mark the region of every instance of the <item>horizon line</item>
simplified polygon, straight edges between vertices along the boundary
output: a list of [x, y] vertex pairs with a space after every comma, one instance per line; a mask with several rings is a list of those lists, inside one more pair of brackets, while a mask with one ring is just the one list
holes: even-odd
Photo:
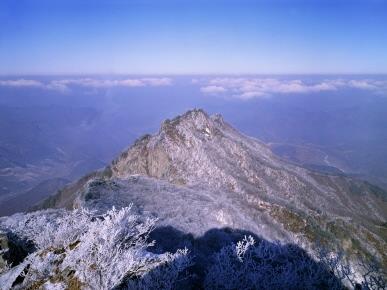
[[335, 73], [331, 72], [323, 73], [308, 72], [302, 73], [278, 73], [280, 72], [274, 73], [234, 73], [86, 73], [88, 72], [80, 73], [71, 73], [68, 72], [64, 73], [8, 73], [0, 73], [0, 77], [17, 77], [36, 76], [45, 77], [54, 76], [52, 77], [59, 76], [120, 76], [171, 76], [175, 77], [184, 76], [260, 76], [258, 75], [265, 76], [335, 76], [339, 75], [346, 76], [364, 75], [387, 76], [387, 72], [367, 72], [363, 73], [355, 72], [341, 72]]

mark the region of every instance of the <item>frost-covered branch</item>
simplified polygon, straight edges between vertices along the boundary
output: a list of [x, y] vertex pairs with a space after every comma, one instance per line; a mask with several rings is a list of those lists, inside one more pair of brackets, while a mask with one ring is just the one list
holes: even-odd
[[265, 241], [255, 242], [253, 238], [249, 236], [236, 244], [225, 247], [219, 253], [215, 254], [215, 258], [213, 263], [209, 268], [205, 283], [205, 289], [342, 289], [341, 283], [329, 270], [325, 265], [318, 263], [312, 259], [302, 250], [295, 246], [283, 245], [276, 243], [272, 243]]
[[[169, 279], [166, 285], [173, 285], [181, 272], [190, 264], [187, 250], [180, 250], [174, 254], [168, 253], [158, 255], [148, 252], [147, 248], [155, 244], [149, 240], [149, 233], [154, 229], [155, 219], [143, 219], [131, 213], [131, 206], [118, 210], [114, 208], [99, 216], [94, 213], [83, 209], [69, 212], [64, 210], [56, 211], [46, 211], [12, 217], [2, 221], [1, 226], [35, 244], [37, 251], [29, 255], [23, 262], [26, 266], [18, 275], [22, 277], [21, 287], [28, 287], [37, 283], [44, 285], [52, 283], [68, 287], [75, 284], [83, 289], [111, 289], [120, 285], [131, 284], [135, 283], [139, 288], [157, 284], [161, 274]], [[0, 282], [6, 278], [7, 273], [14, 275], [11, 269], [0, 277]]]

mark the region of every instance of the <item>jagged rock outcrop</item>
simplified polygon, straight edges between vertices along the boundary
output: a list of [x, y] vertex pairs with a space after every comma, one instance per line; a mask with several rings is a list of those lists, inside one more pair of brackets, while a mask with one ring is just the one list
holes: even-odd
[[[152, 136], [148, 135], [138, 141], [113, 162], [111, 167], [112, 177], [124, 179], [133, 174], [145, 175], [159, 179], [167, 180], [172, 183], [192, 186], [197, 185], [205, 185], [209, 187], [245, 194], [249, 194], [262, 200], [288, 205], [293, 204], [304, 209], [334, 212], [341, 215], [344, 211], [355, 212], [363, 218], [383, 219], [383, 205], [366, 193], [372, 190], [360, 182], [356, 182], [345, 177], [312, 173], [308, 170], [290, 164], [279, 159], [263, 144], [256, 140], [243, 135], [224, 122], [219, 115], [210, 117], [203, 110], [193, 110], [170, 121], [165, 121], [157, 135]], [[353, 196], [345, 196], [346, 194], [359, 195], [353, 201]]]
[[173, 225], [184, 231], [199, 235], [210, 228], [226, 226], [249, 230], [269, 239], [279, 239], [302, 243], [323, 243], [343, 248], [350, 255], [374, 256], [387, 265], [386, 225], [387, 213], [387, 194], [380, 189], [365, 182], [341, 175], [319, 173], [288, 163], [274, 155], [266, 145], [237, 131], [224, 121], [220, 115], [209, 116], [202, 110], [194, 109], [171, 120], [166, 120], [156, 134], [142, 137], [126, 150], [104, 170], [94, 173], [67, 187], [44, 203], [43, 207], [82, 207], [105, 208], [112, 205], [124, 206], [133, 201], [139, 212], [154, 214], [166, 225]]

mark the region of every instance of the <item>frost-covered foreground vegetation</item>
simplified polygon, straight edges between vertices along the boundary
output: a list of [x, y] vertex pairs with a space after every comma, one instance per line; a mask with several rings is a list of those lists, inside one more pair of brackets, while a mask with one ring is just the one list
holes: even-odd
[[26, 250], [35, 248], [18, 266], [5, 265], [0, 281], [3, 289], [45, 288], [66, 289], [111, 289], [118, 286], [132, 288], [172, 288], [180, 273], [191, 264], [187, 249], [179, 250], [175, 254], [168, 253], [156, 255], [145, 250], [154, 244], [148, 240], [149, 234], [154, 227], [155, 219], [140, 220], [139, 216], [133, 215], [130, 211], [130, 206], [119, 210], [113, 209], [99, 216], [83, 209], [70, 212], [62, 211], [56, 211], [38, 212], [24, 215], [18, 214], [3, 221], [2, 226], [9, 230], [12, 235], [22, 240], [20, 246]]
[[[206, 257], [205, 261], [196, 265], [195, 248], [192, 253], [185, 247], [173, 252], [156, 253], [151, 250], [156, 243], [149, 238], [155, 227], [156, 220], [135, 215], [131, 212], [131, 207], [126, 207], [119, 210], [113, 208], [102, 215], [83, 209], [71, 211], [61, 210], [49, 210], [17, 215], [1, 219], [0, 224], [3, 233], [0, 284], [2, 290], [11, 289], [181, 289], [194, 288], [217, 289], [343, 289], [345, 285], [362, 289], [383, 289], [386, 285], [378, 268], [371, 269], [362, 277], [361, 284], [355, 285], [354, 272], [339, 256], [323, 251], [313, 259], [305, 251], [294, 245], [285, 245], [255, 239], [251, 236], [246, 236], [236, 244], [232, 243]], [[206, 248], [211, 249], [212, 244], [208, 244]]]

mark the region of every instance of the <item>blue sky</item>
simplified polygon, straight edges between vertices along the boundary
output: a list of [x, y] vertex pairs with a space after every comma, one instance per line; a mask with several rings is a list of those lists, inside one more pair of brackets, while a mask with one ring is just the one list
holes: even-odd
[[139, 1], [33, 0], [29, 1], [0, 0], [0, 74], [133, 74], [224, 74], [265, 73], [269, 74], [340, 73], [387, 73], [387, 1], [379, 0], [357, 1], [242, 1], [183, 1]]

